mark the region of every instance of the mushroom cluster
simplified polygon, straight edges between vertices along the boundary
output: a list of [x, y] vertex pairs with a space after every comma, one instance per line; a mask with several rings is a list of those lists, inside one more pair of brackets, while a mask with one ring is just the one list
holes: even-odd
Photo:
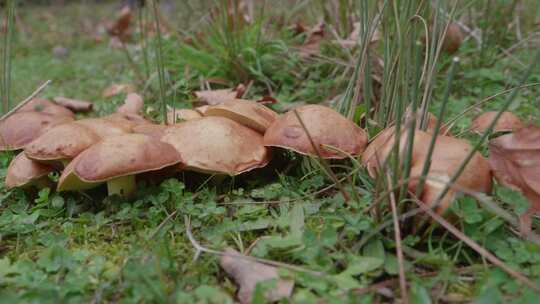
[[[159, 171], [170, 173], [184, 170], [223, 176], [234, 176], [266, 166], [270, 162], [273, 149], [280, 148], [304, 155], [327, 159], [342, 159], [361, 156], [363, 164], [371, 176], [375, 177], [383, 173], [393, 151], [397, 151], [399, 160], [405, 155], [407, 147], [411, 147], [410, 173], [407, 182], [408, 190], [428, 206], [437, 203], [437, 211], [442, 214], [448, 207], [456, 194], [464, 189], [476, 192], [490, 192], [492, 185], [492, 172], [487, 160], [465, 141], [447, 135], [447, 129], [435, 130], [437, 119], [429, 113], [424, 117], [425, 131], [418, 129], [413, 132], [403, 127], [398, 141], [395, 126], [385, 129], [369, 143], [366, 132], [350, 120], [328, 107], [320, 105], [302, 105], [280, 115], [261, 103], [235, 97], [213, 104], [191, 109], [169, 109], [167, 124], [157, 124], [140, 115], [144, 104], [141, 96], [129, 92], [123, 105], [113, 114], [104, 117], [76, 119], [68, 108], [44, 99], [34, 99], [0, 122], [0, 150], [23, 150], [12, 161], [8, 168], [5, 183], [7, 189], [35, 186], [52, 185], [47, 176], [52, 171], [61, 171], [57, 191], [80, 191], [107, 184], [108, 194], [132, 195], [136, 188], [136, 176], [142, 173]], [[522, 123], [510, 113], [504, 113], [494, 130], [500, 132], [507, 132], [522, 128]], [[489, 112], [477, 118], [472, 129], [483, 133], [495, 115]], [[494, 163], [500, 149], [496, 140], [490, 146], [493, 155], [490, 161]], [[408, 119], [416, 119], [418, 127], [423, 117], [407, 115]], [[88, 105], [78, 102], [76, 107], [87, 111]], [[461, 163], [472, 155], [469, 163], [463, 168]], [[450, 190], [446, 190], [448, 181], [454, 182]], [[498, 178], [502, 171], [497, 166]], [[459, 179], [453, 176], [460, 172]]]
[[351, 156], [360, 156], [367, 143], [367, 135], [360, 127], [330, 108], [317, 105], [301, 106], [280, 116], [271, 109], [257, 102], [233, 97], [222, 102], [193, 109], [169, 109], [166, 125], [154, 123], [140, 116], [143, 104], [142, 97], [131, 92], [116, 113], [104, 117], [75, 119], [72, 111], [46, 100], [38, 100], [21, 108], [20, 112], [12, 115], [0, 123], [1, 147], [5, 150], [24, 150], [13, 159], [6, 178], [7, 188], [41, 185], [47, 174], [55, 170], [62, 171], [57, 186], [57, 191], [80, 191], [107, 184], [108, 193], [129, 196], [136, 190], [136, 175], [146, 172], [164, 170], [175, 172], [185, 170], [217, 175], [234, 176], [265, 166], [270, 162], [273, 147], [284, 148], [301, 154], [333, 159], [341, 159]]

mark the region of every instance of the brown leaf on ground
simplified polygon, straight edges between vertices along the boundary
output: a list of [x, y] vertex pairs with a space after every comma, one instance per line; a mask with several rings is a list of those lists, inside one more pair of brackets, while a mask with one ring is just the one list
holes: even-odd
[[74, 112], [87, 112], [92, 110], [93, 106], [91, 102], [80, 100], [63, 97], [60, 96], [58, 97], [53, 98], [54, 102], [59, 105], [67, 108], [73, 111]]
[[306, 32], [306, 38], [301, 46], [297, 47], [301, 57], [309, 57], [316, 54], [320, 53], [320, 46], [321, 42], [324, 38], [324, 29], [325, 25], [323, 21], [318, 22], [313, 28]]
[[[358, 45], [361, 38], [360, 35], [360, 22], [355, 22], [353, 25], [353, 30], [346, 39], [338, 40], [339, 45], [340, 45], [344, 48], [352, 48]], [[378, 42], [382, 39], [382, 35], [380, 31], [376, 29], [372, 36], [370, 40], [370, 45], [376, 44]]]
[[102, 92], [102, 97], [107, 98], [118, 95], [123, 93], [127, 94], [132, 93], [136, 91], [135, 86], [134, 86], [130, 84], [113, 84], [108, 87]]
[[[493, 129], [493, 133], [504, 132], [517, 131], [525, 126], [521, 120], [517, 116], [510, 112], [503, 112]], [[484, 133], [495, 118], [498, 112], [496, 111], [490, 111], [482, 114], [475, 118], [471, 126], [471, 131], [479, 133]]]
[[505, 186], [520, 190], [530, 202], [529, 210], [521, 217], [522, 233], [526, 234], [530, 228], [531, 220], [531, 216], [540, 212], [540, 126], [529, 126], [519, 130], [514, 133], [501, 136], [490, 141], [489, 144], [489, 162], [497, 181], [501, 184]]
[[194, 93], [198, 100], [203, 103], [210, 105], [215, 105], [238, 98], [242, 97], [245, 91], [245, 85], [240, 84], [234, 89], [227, 89], [209, 90], [195, 91]]
[[118, 113], [129, 114], [137, 114], [141, 112], [144, 106], [144, 101], [142, 97], [138, 94], [136, 93], [129, 93], [125, 99], [124, 104], [119, 107], [116, 112]]
[[220, 260], [220, 265], [225, 271], [236, 283], [239, 287], [238, 295], [238, 300], [243, 304], [252, 303], [252, 296], [257, 284], [269, 280], [276, 280], [276, 287], [265, 292], [265, 298], [269, 301], [274, 302], [291, 296], [294, 286], [294, 282], [290, 280], [284, 280], [280, 278], [276, 267], [271, 266], [261, 263], [245, 259], [241, 254], [230, 248], [225, 251], [227, 255], [223, 255]]
[[121, 41], [125, 42], [129, 40], [130, 32], [130, 25], [132, 16], [132, 12], [130, 6], [124, 6], [119, 13], [115, 21], [107, 27], [107, 31], [110, 35], [114, 37], [118, 37]]

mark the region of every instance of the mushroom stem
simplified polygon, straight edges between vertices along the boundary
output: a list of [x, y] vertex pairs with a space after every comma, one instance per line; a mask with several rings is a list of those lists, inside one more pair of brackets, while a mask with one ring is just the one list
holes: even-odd
[[136, 181], [134, 175], [128, 175], [113, 179], [107, 182], [108, 194], [111, 195], [117, 194], [118, 196], [128, 197], [133, 195], [136, 189]]

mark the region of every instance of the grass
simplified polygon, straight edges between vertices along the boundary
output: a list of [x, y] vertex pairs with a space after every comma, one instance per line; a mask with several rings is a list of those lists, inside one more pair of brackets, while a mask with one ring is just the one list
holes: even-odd
[[[7, 303], [24, 302], [123, 302], [232, 303], [236, 288], [219, 267], [216, 256], [203, 253], [194, 261], [195, 248], [187, 237], [185, 216], [189, 218], [194, 238], [205, 247], [218, 250], [231, 246], [257, 257], [274, 260], [324, 274], [283, 269], [283, 275], [294, 278], [296, 285], [292, 303], [333, 302], [392, 302], [399, 293], [397, 281], [400, 265], [391, 214], [383, 203], [376, 216], [368, 212], [381, 196], [379, 181], [371, 179], [355, 162], [329, 163], [332, 169], [352, 196], [348, 202], [322, 167], [290, 153], [278, 152], [271, 167], [221, 184], [205, 182], [207, 177], [189, 173], [157, 184], [140, 185], [136, 198], [130, 201], [106, 196], [102, 188], [84, 194], [57, 194], [53, 190], [0, 192], [0, 298]], [[320, 55], [304, 60], [294, 50], [305, 37], [292, 35], [286, 26], [296, 20], [313, 25], [321, 14], [327, 17], [327, 34], [333, 28], [345, 38], [351, 27], [345, 20], [357, 14], [350, 1], [317, 1], [313, 5], [295, 1], [283, 1], [262, 11], [255, 10], [253, 25], [228, 23], [226, 8], [209, 17], [211, 3], [192, 1], [166, 12], [178, 32], [163, 36], [163, 75], [158, 77], [155, 61], [156, 40], [150, 39], [147, 51], [128, 44], [128, 51], [141, 71], [145, 71], [145, 56], [151, 68], [143, 84], [121, 50], [111, 50], [106, 41], [97, 44], [90, 33], [84, 33], [85, 23], [96, 24], [103, 18], [111, 18], [114, 4], [72, 4], [62, 7], [18, 7], [19, 20], [12, 47], [11, 76], [11, 105], [21, 101], [47, 79], [53, 81], [42, 96], [51, 97], [61, 95], [94, 101], [99, 114], [110, 112], [123, 97], [104, 101], [100, 92], [112, 83], [137, 83], [151, 106], [165, 99], [169, 105], [191, 106], [191, 92], [200, 88], [202, 79], [220, 78], [226, 87], [253, 80], [248, 99], [270, 94], [280, 100], [275, 109], [285, 109], [297, 104], [339, 101], [348, 87], [354, 117], [374, 134], [414, 102], [418, 108], [425, 89], [419, 83], [420, 46], [413, 41], [423, 35], [421, 23], [410, 25], [405, 8], [392, 18], [382, 20], [382, 24], [412, 28], [400, 41], [384, 36], [382, 45], [366, 54], [379, 53], [389, 62], [400, 56], [392, 72], [388, 63], [381, 78], [381, 103], [366, 107], [359, 101], [370, 92], [357, 91], [355, 75], [370, 83], [370, 66], [357, 48], [348, 52], [328, 41], [322, 42]], [[536, 303], [537, 294], [485, 259], [440, 226], [415, 235], [402, 225], [401, 242], [410, 303], [475, 301], [494, 303], [503, 302]], [[434, 70], [429, 101], [430, 112], [438, 113], [448, 96], [444, 120], [452, 118], [468, 106], [518, 84], [534, 54], [533, 44], [515, 49], [510, 56], [502, 52], [520, 40], [498, 16], [508, 11], [504, 1], [496, 1], [492, 16], [481, 19], [479, 26], [491, 30], [482, 49], [470, 38], [455, 55], [461, 59], [450, 82], [447, 78], [453, 57], [443, 53], [437, 61], [431, 54]], [[527, 201], [517, 192], [498, 186], [487, 199], [503, 209], [505, 216], [467, 196], [457, 199], [450, 211], [456, 215], [455, 227], [514, 269], [540, 284], [540, 245], [516, 236], [507, 218], [515, 219], [526, 209]], [[520, 90], [509, 108], [528, 123], [540, 124], [539, 85]], [[466, 132], [474, 116], [484, 110], [500, 110], [509, 95], [500, 96], [459, 118], [453, 131], [476, 143], [481, 137]], [[456, 15], [487, 14], [481, 2], [458, 8]], [[539, 15], [523, 17], [523, 34], [532, 33]], [[2, 178], [13, 153], [1, 153], [0, 160]], [[69, 49], [68, 57], [53, 57], [52, 49], [58, 45]], [[540, 82], [540, 66], [532, 70], [528, 83]], [[288, 22], [281, 27], [267, 21], [281, 17]], [[376, 7], [368, 6], [364, 13], [373, 19]], [[398, 217], [406, 204], [397, 198]], [[518, 1], [525, 8], [535, 3]], [[366, 115], [376, 123], [367, 124]], [[152, 21], [151, 10], [145, 18]], [[353, 182], [343, 178], [349, 173]], [[379, 291], [372, 286], [388, 287]], [[408, 5], [405, 0], [395, 5]], [[165, 93], [159, 89], [166, 83]], [[189, 36], [191, 44], [183, 42]]]

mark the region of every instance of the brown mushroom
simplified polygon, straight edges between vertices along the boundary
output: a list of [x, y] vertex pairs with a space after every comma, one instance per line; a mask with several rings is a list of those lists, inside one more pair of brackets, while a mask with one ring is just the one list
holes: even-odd
[[448, 24], [448, 29], [444, 38], [443, 42], [442, 49], [449, 54], [452, 54], [456, 52], [460, 47], [464, 39], [464, 37], [462, 32], [459, 26], [456, 22], [450, 22], [449, 26]]
[[[524, 127], [523, 123], [517, 116], [510, 112], [503, 112], [495, 125], [493, 129], [493, 133], [510, 132], [515, 131]], [[480, 115], [472, 122], [471, 129], [474, 132], [479, 133], [483, 133], [486, 131], [497, 115], [499, 113], [496, 111], [490, 111], [484, 113]]]
[[496, 138], [489, 142], [489, 161], [497, 181], [505, 186], [520, 190], [529, 201], [529, 208], [525, 214], [521, 215], [522, 227], [523, 232], [528, 232], [532, 223], [531, 216], [540, 212], [540, 126], [528, 126], [513, 133], [504, 135]]
[[227, 101], [207, 108], [204, 113], [205, 116], [219, 116], [228, 118], [237, 122], [245, 126], [264, 134], [268, 128], [278, 117], [277, 113], [265, 106], [253, 101], [238, 99]]
[[127, 196], [133, 194], [136, 188], [135, 175], [141, 173], [159, 170], [177, 164], [181, 161], [181, 157], [173, 146], [143, 134], [126, 134], [108, 138], [95, 144], [80, 154], [66, 167], [59, 180], [58, 191], [70, 191], [90, 189], [106, 182], [109, 195], [116, 194]]
[[[438, 135], [435, 144], [431, 159], [431, 163], [420, 199], [431, 206], [442, 192], [446, 184], [454, 175], [472, 149], [471, 145], [463, 140], [447, 136]], [[491, 172], [487, 161], [480, 153], [476, 152], [455, 183], [459, 187], [474, 191], [487, 193], [491, 191]], [[395, 147], [395, 128], [391, 127], [385, 130], [372, 141], [361, 158], [370, 175], [374, 177], [378, 174]], [[415, 194], [428, 155], [428, 151], [433, 135], [423, 131], [417, 130], [414, 134], [410, 178], [408, 185], [411, 192]], [[459, 189], [452, 188], [442, 199], [437, 208], [437, 212], [442, 213], [447, 209]], [[403, 161], [408, 141], [408, 134], [405, 130], [400, 137], [400, 157]]]
[[181, 155], [186, 169], [213, 174], [227, 174], [233, 176], [256, 168], [263, 167], [269, 162], [270, 154], [268, 150], [263, 144], [263, 139], [260, 134], [231, 120], [221, 117], [204, 117], [199, 119], [190, 120], [170, 127], [165, 130], [161, 140], [174, 146]]
[[37, 183], [37, 181], [44, 177], [54, 170], [53, 168], [43, 164], [34, 161], [26, 157], [24, 153], [19, 153], [11, 162], [7, 170], [5, 180], [5, 185], [6, 189], [25, 187]]
[[61, 124], [69, 122], [74, 119], [69, 116], [60, 116], [37, 112], [16, 112], [0, 122], [0, 150], [15, 150], [22, 149], [27, 144], [52, 127]]
[[40, 98], [34, 98], [17, 110], [16, 113], [25, 112], [37, 112], [60, 116], [65, 116], [74, 117], [74, 113], [64, 106], [58, 105], [54, 103], [49, 100]]
[[28, 157], [34, 160], [53, 164], [60, 161], [65, 164], [70, 160], [95, 143], [103, 139], [124, 134], [131, 133], [136, 123], [120, 118], [103, 117], [105, 118], [92, 118], [79, 120], [66, 124], [60, 125], [50, 129], [41, 135], [25, 147], [25, 152]]
[[[347, 157], [346, 154], [355, 156], [361, 154], [367, 143], [367, 136], [364, 130], [337, 112], [328, 107], [317, 105], [307, 105], [296, 108], [296, 109], [314, 143], [317, 147], [320, 153], [321, 157], [331, 159], [342, 159]], [[264, 136], [264, 144], [267, 146], [279, 147], [295, 151], [301, 154], [308, 155], [317, 156], [316, 151], [310, 141], [309, 138], [293, 110], [281, 116], [269, 127]]]
[[116, 112], [118, 113], [129, 114], [137, 114], [142, 111], [142, 110], [144, 106], [144, 101], [143, 99], [139, 94], [135, 93], [129, 93], [126, 97], [123, 104], [118, 108]]

